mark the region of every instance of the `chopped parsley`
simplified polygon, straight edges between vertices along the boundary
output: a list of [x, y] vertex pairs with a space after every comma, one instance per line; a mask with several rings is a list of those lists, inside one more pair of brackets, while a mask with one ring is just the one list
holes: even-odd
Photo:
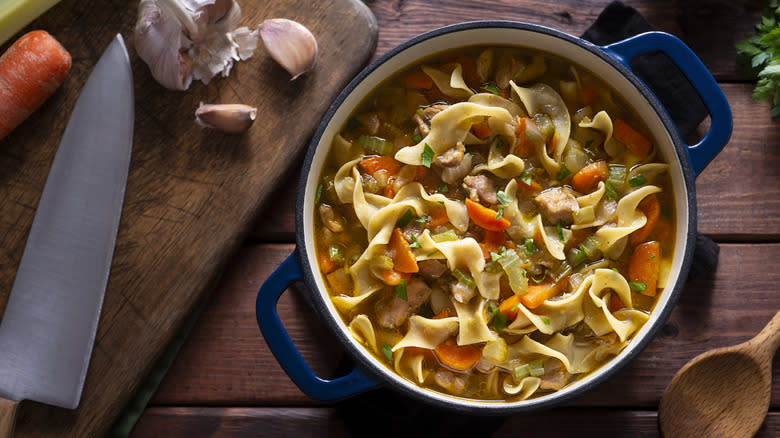
[[412, 235], [411, 237], [412, 241], [413, 242], [406, 246], [409, 248], [421, 248], [421, 245], [417, 239], [416, 236]]
[[506, 247], [502, 246], [498, 248], [498, 253], [492, 252], [489, 253], [492, 261], [495, 262], [497, 261], [506, 255]]
[[520, 179], [525, 185], [530, 186], [532, 183], [532, 176], [530, 172], [526, 172], [521, 175]]
[[421, 157], [422, 165], [426, 167], [430, 168], [433, 161], [434, 156], [434, 152], [430, 146], [426, 143], [424, 145], [423, 153], [422, 151]]
[[503, 207], [499, 207], [497, 213], [495, 217], [496, 220], [500, 220], [503, 216]]
[[631, 281], [633, 282], [629, 282], [629, 286], [631, 290], [638, 292], [645, 291], [647, 288], [647, 284], [644, 282]]
[[558, 237], [561, 242], [565, 242], [565, 238], [563, 232], [563, 223], [560, 219], [556, 225], [556, 230]]
[[496, 95], [499, 95], [499, 90], [496, 85], [491, 84], [488, 84], [481, 86], [481, 89]]
[[507, 315], [502, 312], [496, 312], [491, 322], [491, 326], [496, 329], [496, 331], [500, 333], [507, 325]]
[[315, 201], [315, 205], [319, 204], [320, 203], [323, 190], [323, 185], [324, 184], [320, 183], [317, 188], [314, 203]]
[[406, 286], [406, 281], [403, 279], [401, 279], [398, 284], [397, 286], [396, 284], [395, 291], [396, 297], [406, 301], [408, 300]]
[[542, 283], [545, 279], [547, 275], [546, 271], [545, 273], [541, 278], [537, 280], [536, 278], [531, 277], [531, 280], [538, 284]]
[[497, 137], [496, 142], [496, 148], [499, 149], [503, 149], [503, 148], [505, 144], [502, 138], [501, 137]]
[[557, 179], [558, 181], [562, 181], [568, 177], [571, 173], [571, 171], [566, 167], [565, 163], [560, 165], [562, 166], [561, 167], [557, 175]]
[[498, 201], [501, 205], [505, 207], [511, 204], [512, 202], [511, 198], [503, 191], [499, 190], [496, 195]]
[[632, 187], [640, 187], [646, 184], [647, 180], [645, 176], [641, 174], [629, 179], [629, 185]]
[[544, 316], [540, 316], [540, 319], [544, 324], [549, 325], [550, 323], [550, 319]]
[[412, 136], [411, 140], [415, 143], [417, 143], [421, 142], [423, 138], [421, 134], [418, 133], [413, 136]]
[[524, 252], [527, 256], [531, 256], [535, 251], [535, 247], [534, 240], [531, 238], [525, 238], [522, 247]]
[[437, 191], [441, 193], [449, 193], [449, 187], [446, 183], [442, 182], [440, 182], [438, 186]]
[[415, 219], [415, 217], [411, 209], [407, 209], [405, 213], [400, 217], [397, 223], [397, 225], [401, 228], [405, 227], [408, 224], [413, 220]]
[[429, 215], [425, 215], [413, 220], [415, 221], [413, 222], [424, 223], [422, 224], [427, 223], [431, 221], [431, 217]]
[[381, 349], [388, 361], [391, 363], [393, 362], [393, 356], [392, 347], [388, 344], [383, 344]]
[[606, 181], [605, 184], [605, 191], [606, 197], [610, 200], [618, 199], [619, 195], [618, 193], [610, 181]]

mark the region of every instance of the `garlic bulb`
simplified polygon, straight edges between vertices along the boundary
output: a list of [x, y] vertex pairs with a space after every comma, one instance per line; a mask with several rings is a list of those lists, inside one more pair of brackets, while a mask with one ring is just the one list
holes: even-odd
[[193, 79], [207, 83], [217, 74], [228, 75], [235, 61], [244, 60], [252, 56], [258, 41], [258, 32], [244, 27], [236, 28], [241, 18], [240, 6], [233, 0], [140, 0], [135, 31], [135, 46], [139, 55], [148, 65], [154, 78], [165, 87], [176, 90], [186, 90]]
[[271, 57], [290, 73], [293, 80], [302, 74], [312, 69], [315, 63], [318, 52], [318, 48], [316, 40], [312, 33], [304, 26], [294, 21], [286, 19], [269, 19], [260, 24], [258, 29], [263, 42]]
[[231, 133], [240, 133], [246, 131], [253, 123], [257, 114], [257, 108], [241, 104], [204, 104], [201, 102], [195, 113], [196, 121], [202, 126], [217, 129], [224, 132]]

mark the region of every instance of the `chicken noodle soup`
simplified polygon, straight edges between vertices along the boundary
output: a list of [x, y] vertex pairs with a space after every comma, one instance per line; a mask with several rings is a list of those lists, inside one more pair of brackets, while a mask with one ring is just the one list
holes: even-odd
[[644, 126], [618, 94], [587, 71], [554, 56], [512, 47], [469, 47], [430, 57], [389, 78], [367, 96], [334, 138], [316, 190], [315, 240], [319, 269], [326, 280], [330, 297], [355, 339], [396, 373], [421, 386], [461, 397], [488, 400], [521, 400], [556, 391], [599, 367], [622, 350], [648, 318], [658, 294], [663, 290], [673, 254], [674, 202], [666, 165]]

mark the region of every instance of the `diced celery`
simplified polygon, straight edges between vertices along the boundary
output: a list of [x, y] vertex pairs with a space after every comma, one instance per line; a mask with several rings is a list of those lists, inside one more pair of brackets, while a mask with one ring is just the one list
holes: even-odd
[[625, 165], [620, 164], [609, 164], [609, 176], [607, 180], [616, 190], [620, 192], [624, 189], [627, 173]]
[[531, 361], [528, 365], [530, 369], [530, 375], [536, 377], [542, 376], [544, 373], [544, 363], [542, 359]]
[[506, 251], [506, 255], [497, 260], [507, 274], [509, 282], [511, 288], [515, 294], [524, 294], [527, 290], [528, 286], [528, 282], [525, 271], [522, 267], [522, 262], [516, 252], [512, 249]]
[[458, 236], [454, 230], [448, 230], [448, 231], [437, 234], [431, 236], [433, 241], [439, 243], [449, 241], [458, 241]]
[[461, 283], [465, 286], [471, 289], [476, 289], [476, 284], [469, 272], [461, 268], [458, 268], [452, 271], [452, 273], [456, 280]]
[[390, 155], [393, 151], [393, 145], [389, 142], [382, 138], [374, 136], [365, 135], [361, 135], [358, 139], [358, 143], [365, 149], [368, 151], [380, 154], [381, 155]]
[[522, 364], [524, 365], [519, 365], [514, 367], [513, 372], [513, 376], [516, 382], [518, 382], [522, 379], [530, 375], [530, 368], [528, 364]]
[[333, 244], [328, 247], [328, 255], [331, 261], [338, 262], [344, 262], [344, 249], [342, 245], [338, 244]]

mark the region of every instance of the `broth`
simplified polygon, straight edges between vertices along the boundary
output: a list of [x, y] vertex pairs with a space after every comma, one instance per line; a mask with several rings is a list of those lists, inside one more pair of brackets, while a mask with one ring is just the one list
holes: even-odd
[[382, 363], [415, 384], [448, 394], [482, 400], [519, 400], [551, 393], [594, 371], [621, 351], [647, 319], [665, 285], [674, 249], [674, 197], [666, 164], [644, 125], [616, 92], [586, 70], [550, 54], [517, 47], [467, 47], [438, 54], [408, 66], [379, 85], [359, 104], [334, 139], [318, 182], [314, 223], [318, 267], [325, 279], [331, 299], [355, 338]]

